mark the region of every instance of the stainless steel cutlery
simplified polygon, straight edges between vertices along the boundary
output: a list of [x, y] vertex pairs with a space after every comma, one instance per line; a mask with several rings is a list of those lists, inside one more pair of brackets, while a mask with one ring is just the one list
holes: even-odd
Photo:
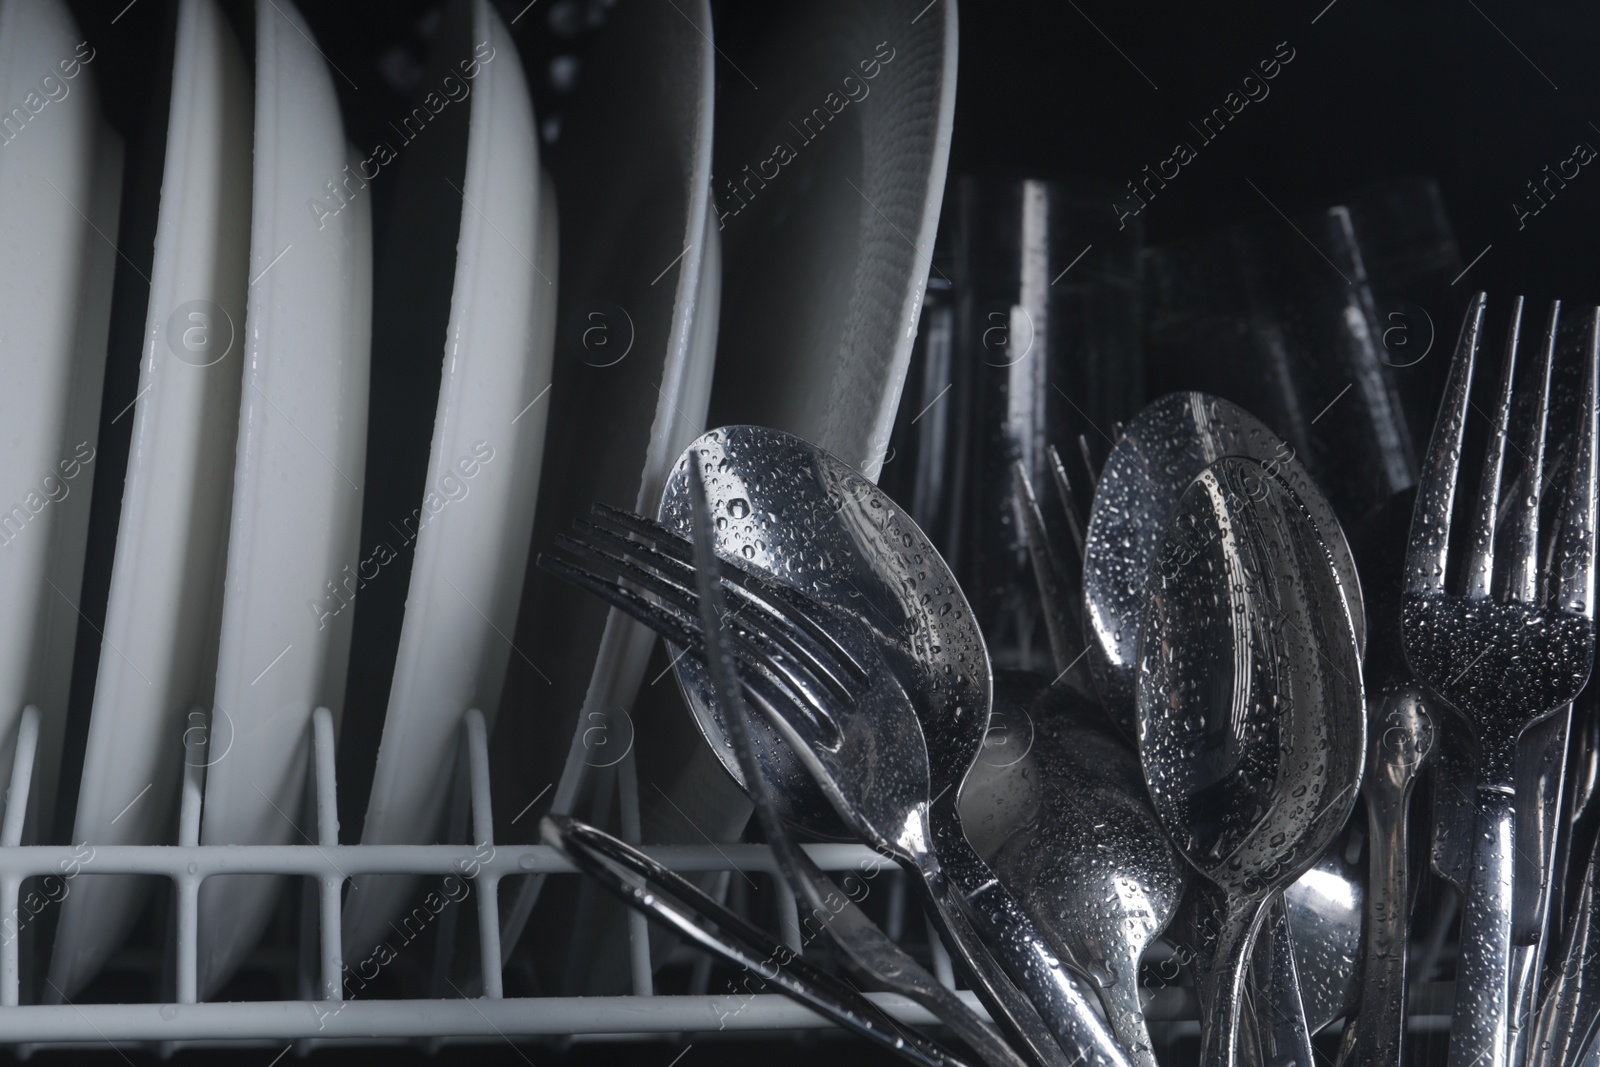
[[[1046, 500], [1016, 465], [1013, 498], [1056, 673], [992, 672], [982, 634], [943, 559], [904, 510], [857, 472], [806, 441], [763, 427], [729, 426], [695, 440], [669, 477], [658, 520], [602, 505], [539, 564], [634, 616], [668, 639], [686, 700], [712, 749], [747, 791], [780, 873], [852, 975], [927, 1008], [968, 1051], [906, 1029], [827, 970], [794, 956], [773, 985], [912, 1062], [1160, 1067], [1174, 1062], [1161, 988], [1193, 984], [1204, 1067], [1312, 1065], [1314, 1035], [1343, 1019], [1340, 1064], [1400, 1063], [1416, 975], [1411, 919], [1422, 842], [1440, 876], [1465, 894], [1450, 1063], [1563, 1067], [1595, 1054], [1594, 866], [1575, 900], [1565, 897], [1567, 855], [1588, 847], [1594, 724], [1572, 713], [1594, 657], [1596, 363], [1600, 310], [1590, 324], [1577, 385], [1559, 405], [1549, 399], [1560, 309], [1553, 309], [1534, 359], [1518, 372], [1521, 302], [1516, 302], [1470, 526], [1451, 522], [1487, 301], [1479, 295], [1467, 316], [1415, 501], [1401, 582], [1382, 586], [1383, 687], [1369, 698], [1364, 678], [1365, 602], [1343, 528], [1289, 447], [1242, 409], [1202, 393], [1166, 396], [1121, 427], [1102, 470], [1086, 455], [1094, 502], [1086, 519], [1053, 447]], [[697, 943], [748, 969], [771, 937], [594, 827], [558, 818], [545, 834], [610, 889]], [[796, 841], [803, 834], [861, 839], [902, 868], [991, 1025], [848, 898]], [[1411, 813], [1423, 774], [1433, 775], [1432, 811]], [[1345, 832], [1360, 796], [1367, 818]]]
[[[1419, 679], [1458, 716], [1445, 728], [1470, 730], [1478, 745], [1472, 858], [1468, 871], [1450, 1051], [1450, 1067], [1511, 1064], [1511, 991], [1515, 825], [1514, 796], [1517, 742], [1525, 730], [1571, 703], [1587, 682], [1595, 648], [1595, 458], [1594, 345], [1589, 346], [1583, 403], [1577, 425], [1554, 428], [1577, 443], [1560, 508], [1540, 514], [1546, 491], [1546, 414], [1559, 308], [1553, 306], [1531, 375], [1532, 400], [1519, 427], [1511, 427], [1522, 310], [1520, 298], [1513, 306], [1492, 424], [1468, 535], [1452, 547], [1452, 512], [1463, 459], [1463, 435], [1471, 408], [1470, 386], [1484, 325], [1487, 299], [1480, 294], [1467, 314], [1419, 485], [1405, 570], [1402, 622], [1406, 658]], [[1496, 535], [1502, 485], [1521, 481], [1522, 493], [1505, 503], [1513, 510], [1507, 536]], [[1541, 560], [1539, 529], [1552, 513], [1560, 530], [1553, 555]]]

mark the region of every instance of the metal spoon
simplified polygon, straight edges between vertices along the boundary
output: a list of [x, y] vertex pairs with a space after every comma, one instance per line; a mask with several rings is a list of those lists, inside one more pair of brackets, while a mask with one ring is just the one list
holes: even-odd
[[[960, 787], [982, 746], [990, 718], [991, 673], [983, 638], [947, 566], [914, 523], [859, 472], [802, 439], [762, 427], [732, 426], [709, 432], [692, 442], [666, 482], [659, 518], [663, 525], [688, 537], [692, 529], [688, 455], [697, 453], [717, 528], [717, 551], [857, 623], [873, 640], [861, 655], [885, 660], [889, 667], [874, 677], [874, 698], [851, 713], [860, 725], [896, 739], [873, 773], [821, 766], [836, 752], [795, 752], [795, 735], [781, 735], [759, 715], [748, 720], [758, 760], [779, 809], [789, 823], [812, 830], [836, 827], [839, 795], [827, 800], [816, 782], [830, 779], [860, 802], [852, 830], [915, 864], [954, 949], [988, 995], [990, 1011], [1004, 1010], [1005, 984], [991, 970], [998, 959], [1066, 1049], [1114, 1064], [1126, 1062], [1060, 959], [974, 851], [962, 831], [957, 806]], [[703, 666], [686, 657], [677, 663], [678, 680], [701, 729], [729, 772], [743, 783]], [[890, 836], [880, 817], [898, 817], [901, 826]], [[974, 942], [968, 914], [984, 935], [984, 946]], [[906, 837], [915, 826], [927, 839]], [[914, 711], [907, 725], [899, 713]]]
[[1318, 527], [1287, 482], [1248, 458], [1225, 457], [1204, 470], [1183, 494], [1160, 550], [1162, 560], [1192, 552], [1187, 563], [1154, 572], [1140, 634], [1139, 747], [1155, 811], [1183, 854], [1221, 893], [1223, 907], [1216, 930], [1211, 998], [1201, 998], [1204, 1023], [1201, 1063], [1209, 1067], [1235, 1063], [1239, 1012], [1251, 948], [1270, 899], [1312, 865], [1352, 811], [1364, 761], [1366, 724], [1359, 647], [1344, 594]]
[[1135, 1065], [1157, 1067], [1143, 1012], [1138, 970], [1146, 948], [1171, 922], [1187, 880], [1187, 867], [1166, 836], [1151, 809], [1137, 755], [1104, 724], [1103, 712], [1070, 690], [1049, 686], [1050, 678], [1018, 672], [998, 672], [993, 722], [1003, 726], [998, 744], [995, 727], [961, 794], [961, 816], [973, 845], [1071, 965], [1093, 982], [1113, 1031]]
[[[992, 682], [980, 630], [942, 560], [901, 511], [858, 472], [805, 441], [779, 431], [753, 426], [730, 426], [708, 432], [692, 442], [668, 476], [657, 520], [684, 537], [692, 536], [688, 454], [699, 455], [716, 526], [718, 551], [751, 571], [797, 589], [829, 607], [866, 619], [909, 656], [926, 656], [938, 665], [929, 678], [936, 688], [917, 708], [932, 750], [935, 736], [953, 735], [953, 751], [933, 754], [941, 763], [933, 789], [954, 793], [983, 743]], [[815, 837], [852, 837], [796, 754], [760, 714], [750, 718], [750, 736], [777, 808], [790, 825]], [[744, 786], [743, 774], [726, 733], [709, 675], [694, 656], [678, 660], [676, 674], [696, 723], [728, 773]], [[897, 527], [892, 540], [882, 523]]]
[[701, 629], [706, 641], [705, 660], [721, 701], [730, 708], [729, 732], [764, 833], [787, 881], [814, 915], [821, 915], [836, 944], [858, 968], [933, 1011], [993, 1067], [1024, 1067], [1024, 1062], [949, 991], [941, 986], [863, 915], [846, 892], [842, 906], [831, 903], [839, 897], [832, 884], [791, 838], [770, 801], [771, 788], [761, 777], [745, 724], [749, 719], [725, 629], [731, 629], [722, 583], [722, 568], [713, 546], [714, 533], [698, 461], [690, 463], [690, 484], [695, 532], [694, 551]]
[[1347, 599], [1359, 653], [1365, 650], [1365, 618], [1355, 564], [1340, 524], [1289, 445], [1248, 412], [1227, 401], [1197, 392], [1172, 393], [1148, 405], [1127, 425], [1102, 468], [1091, 511], [1084, 552], [1083, 584], [1091, 667], [1095, 685], [1106, 706], [1132, 738], [1139, 649], [1137, 644], [1147, 579], [1158, 558], [1168, 519], [1191, 480], [1215, 460], [1226, 455], [1253, 458], [1286, 480], [1296, 493], [1330, 552], [1342, 595]]
[[[1364, 644], [1364, 613], [1354, 563], [1331, 507], [1294, 458], [1293, 450], [1249, 413], [1228, 402], [1198, 393], [1175, 393], [1149, 404], [1127, 428], [1121, 428], [1101, 476], [1089, 524], [1091, 534], [1082, 551], [1085, 611], [1094, 684], [1111, 715], [1131, 737], [1135, 711], [1133, 671], [1134, 640], [1122, 640], [1136, 632], [1144, 584], [1152, 566], [1171, 566], [1177, 559], [1158, 559], [1156, 552], [1176, 504], [1194, 476], [1221, 454], [1253, 457], [1289, 480], [1321, 529], [1335, 532], [1329, 541], [1349, 603], [1359, 646]], [[1268, 1026], [1261, 1039], [1284, 1055], [1307, 1059], [1311, 1042], [1294, 970], [1295, 950], [1284, 924], [1275, 920], [1266, 931], [1275, 944], [1261, 952], [1272, 964], [1259, 972], [1262, 984], [1254, 999]], [[1035, 532], [1028, 546], [1043, 538]]]

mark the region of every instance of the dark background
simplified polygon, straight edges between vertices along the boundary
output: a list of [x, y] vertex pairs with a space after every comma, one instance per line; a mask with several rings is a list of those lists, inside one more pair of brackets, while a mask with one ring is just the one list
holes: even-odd
[[[1600, 164], [1587, 167], [1520, 231], [1513, 205], [1542, 170], [1570, 157], [1579, 141], [1600, 147], [1600, 69], [1593, 60], [1600, 8], [1575, 4], [1530, 6], [1502, 0], [1437, 0], [1387, 4], [1369, 0], [1165, 6], [1086, 0], [982, 0], [961, 9], [960, 67], [950, 175], [1107, 179], [1119, 188], [1193, 137], [1190, 128], [1284, 42], [1295, 50], [1265, 99], [1250, 106], [1142, 212], [1147, 243], [1155, 244], [1258, 216], [1314, 210], [1372, 182], [1419, 173], [1437, 178], [1465, 263], [1484, 252], [1459, 283], [1461, 305], [1474, 290], [1590, 304], [1600, 301], [1594, 249], [1600, 221]], [[108, 116], [129, 143], [129, 179], [118, 245], [146, 271], [154, 222], [127, 210], [153, 196], [151, 161], [159, 178], [170, 12], [164, 0], [72, 0], [81, 30], [98, 51], [93, 66]], [[433, 0], [306, 1], [301, 6], [332, 64], [352, 140], [367, 143], [388, 118], [403, 111], [426, 54]], [[554, 76], [558, 56], [579, 60], [573, 91], [583, 90], [581, 58], [611, 5], [594, 0], [496, 1], [519, 41], [542, 120], [558, 119], [564, 95]], [[684, 1048], [651, 1043], [556, 1048], [534, 1045], [445, 1050], [446, 1061], [671, 1064]], [[760, 1060], [769, 1065], [876, 1058], [855, 1043], [823, 1038], [806, 1045], [701, 1039], [683, 1055], [682, 1067]], [[728, 63], [741, 64], [741, 34], [758, 32], [768, 6], [743, 0], [718, 0], [719, 91], [746, 91]], [[91, 545], [103, 545], [114, 526], [130, 420], [104, 431]], [[102, 622], [110, 552], [91, 552], [82, 608], [94, 626]], [[104, 411], [118, 412], [136, 393], [137, 364], [114, 360], [108, 368]], [[142, 291], [129, 295], [123, 264], [113, 331], [143, 326]], [[37, 1062], [144, 1062], [145, 1053], [108, 1051], [40, 1053]], [[317, 1062], [405, 1062], [410, 1052], [386, 1050], [317, 1053]], [[88, 692], [74, 684], [74, 727], [80, 747]], [[279, 1050], [262, 1048], [228, 1057], [229, 1062], [268, 1064]], [[229, 3], [245, 41], [251, 21], [247, 4]], [[374, 183], [376, 229], [384, 226], [384, 188]], [[180, 1054], [178, 1062], [214, 1062], [219, 1053]], [[1443, 309], [1451, 336], [1461, 308]], [[92, 685], [93, 655], [78, 657]], [[99, 646], [86, 627], [79, 649]], [[1442, 1038], [1424, 1051], [1442, 1056]]]

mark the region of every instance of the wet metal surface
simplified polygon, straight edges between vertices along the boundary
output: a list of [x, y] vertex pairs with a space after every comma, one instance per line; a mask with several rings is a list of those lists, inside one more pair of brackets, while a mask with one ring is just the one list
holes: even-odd
[[1095, 684], [1108, 708], [1133, 733], [1131, 714], [1137, 682], [1139, 620], [1152, 567], [1170, 568], [1192, 552], [1188, 542], [1175, 546], [1171, 557], [1162, 557], [1161, 546], [1167, 522], [1190, 480], [1221, 456], [1241, 456], [1256, 460], [1288, 482], [1328, 545], [1344, 594], [1349, 600], [1359, 650], [1365, 647], [1365, 621], [1355, 563], [1337, 519], [1290, 446], [1249, 413], [1226, 400], [1191, 392], [1170, 394], [1147, 406], [1126, 428], [1103, 467], [1092, 506], [1085, 547], [1084, 594], [1091, 665]]
[[1193, 480], [1174, 513], [1156, 558], [1174, 561], [1153, 576], [1144, 613], [1138, 691], [1140, 753], [1156, 813], [1186, 858], [1220, 890], [1225, 904], [1216, 933], [1214, 998], [1201, 997], [1208, 1014], [1201, 1063], [1232, 1064], [1244, 972], [1266, 901], [1312, 866], [1352, 810], [1365, 756], [1365, 715], [1359, 647], [1339, 579], [1318, 527], [1288, 483], [1250, 459], [1221, 458]]

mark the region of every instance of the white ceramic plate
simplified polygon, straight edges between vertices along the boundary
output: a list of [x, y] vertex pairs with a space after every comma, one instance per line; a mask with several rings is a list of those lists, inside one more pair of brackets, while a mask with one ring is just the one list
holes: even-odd
[[[356, 567], [365, 452], [371, 321], [371, 239], [369, 195], [353, 187], [340, 204], [324, 184], [356, 170], [361, 155], [347, 147], [330, 71], [295, 6], [284, 0], [257, 5], [255, 134], [246, 360], [242, 386], [231, 520], [201, 835], [204, 844], [277, 844], [310, 842], [304, 831], [315, 822], [305, 811], [311, 712], [319, 706], [342, 710], [348, 659], [351, 615], [324, 613], [330, 589]], [[201, 891], [199, 983], [202, 996], [214, 991], [260, 938], [282, 887], [276, 878], [234, 876], [208, 880]], [[312, 197], [325, 205], [320, 214], [307, 209]]]
[[[714, 223], [709, 216], [713, 67], [709, 6], [701, 3], [621, 5], [598, 35], [596, 52], [586, 58], [551, 156], [562, 212], [561, 312], [549, 431], [533, 543], [541, 551], [595, 502], [605, 502], [653, 512], [668, 470], [680, 451], [703, 428], [714, 354], [720, 276]], [[508, 840], [536, 840], [540, 807], [571, 811], [591, 770], [614, 767], [632, 739], [625, 717], [635, 698], [654, 642], [652, 633], [588, 595], [543, 572], [533, 571], [524, 590], [515, 643], [527, 656], [512, 658], [493, 749], [497, 834]], [[513, 946], [539, 892], [539, 879], [525, 880], [507, 923], [504, 945]]]
[[719, 96], [715, 198], [724, 243], [726, 278], [711, 425], [749, 423], [784, 430], [817, 444], [875, 480], [883, 463], [919, 317], [945, 182], [953, 115], [957, 52], [955, 0], [901, 0], [865, 6], [854, 0], [793, 1], [765, 25], [758, 41], [737, 44], [739, 71], [724, 77]]
[[[951, 0], [862, 5], [852, 0], [807, 0], [768, 14], [741, 12], [743, 22], [763, 22], [760, 38], [723, 46], [737, 58], [725, 66], [719, 83], [712, 214], [724, 251], [720, 327], [709, 425], [749, 422], [780, 428], [820, 444], [875, 479], [882, 464], [916, 330], [944, 187], [954, 103], [956, 16]], [[639, 798], [643, 839], [659, 845], [736, 838], [749, 817], [749, 803], [718, 767], [688, 719], [675, 709], [607, 732], [637, 734], [641, 741]], [[569, 951], [584, 982], [563, 992], [616, 993], [624, 980], [620, 936], [605, 948]], [[575, 763], [603, 761], [597, 714], [614, 691], [600, 683], [611, 669], [603, 650], [562, 785], [569, 785]], [[611, 673], [632, 685], [610, 707], [631, 707], [650, 646], [646, 638], [634, 674]], [[639, 509], [653, 515], [660, 493], [639, 501]]]
[[[553, 166], [567, 239], [562, 248], [561, 314], [549, 436], [533, 543], [540, 550], [598, 501], [653, 511], [667, 472], [681, 447], [703, 427], [716, 327], [717, 255], [707, 251], [715, 231], [708, 221], [713, 57], [708, 6], [704, 4], [623, 5], [599, 35], [599, 48], [585, 64], [571, 108], [563, 115]], [[580, 728], [570, 749], [563, 744], [592, 711], [630, 706], [652, 644], [651, 636], [596, 600], [543, 572], [529, 572], [515, 643], [531, 660], [513, 659], [494, 753], [497, 809], [507, 814], [505, 833], [537, 838], [537, 820], [529, 813], [511, 830], [510, 819], [559, 776], [553, 803], [566, 811], [582, 783], [584, 769], [607, 757], [587, 759]]]
[[[182, 0], [179, 10], [164, 172], [139, 381], [106, 618], [73, 840], [107, 843], [162, 843], [175, 801], [185, 711], [209, 703], [215, 664], [216, 621], [221, 599], [220, 564], [226, 539], [242, 353], [250, 203], [248, 161], [251, 89], [240, 48], [212, 0]], [[146, 880], [90, 878], [63, 908], [49, 979], [60, 993], [71, 998], [128, 932], [143, 902]]]
[[93, 64], [96, 52], [79, 34], [65, 4], [55, 0], [0, 0], [0, 101], [7, 121], [0, 133], [0, 294], [0, 491], [0, 765], [9, 773], [17, 726], [25, 704], [39, 704], [43, 717], [28, 822], [46, 834], [51, 825], [76, 634], [116, 254], [107, 237], [118, 232], [123, 145], [101, 120]]
[[[453, 6], [435, 48], [441, 58], [470, 60], [481, 43], [490, 57], [471, 84], [465, 172], [461, 184], [424, 166], [420, 173], [438, 184], [424, 189], [433, 200], [460, 198], [460, 223], [439, 396], [405, 611], [377, 763], [361, 837], [363, 844], [439, 842], [457, 763], [459, 728], [467, 709], [497, 709], [529, 546], [550, 397], [558, 243], [555, 190], [540, 180], [538, 138], [530, 95], [511, 35], [487, 0], [471, 0]], [[397, 876], [355, 878], [344, 913], [344, 958], [358, 961], [394, 932], [390, 922], [406, 905], [419, 879]], [[401, 225], [427, 225], [424, 219], [401, 219]]]

